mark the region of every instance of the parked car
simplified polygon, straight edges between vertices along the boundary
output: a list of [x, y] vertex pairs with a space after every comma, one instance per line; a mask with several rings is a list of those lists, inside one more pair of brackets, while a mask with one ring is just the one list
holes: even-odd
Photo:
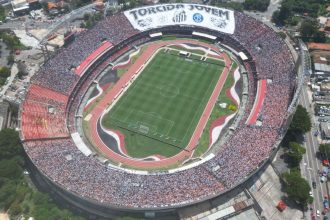
[[316, 189], [316, 182], [314, 180], [312, 183], [313, 188]]
[[322, 183], [327, 181], [325, 180], [328, 179], [324, 176], [323, 175], [320, 179], [320, 180]]
[[324, 209], [328, 210], [329, 208], [329, 203], [328, 199], [324, 199], [323, 203], [324, 207]]

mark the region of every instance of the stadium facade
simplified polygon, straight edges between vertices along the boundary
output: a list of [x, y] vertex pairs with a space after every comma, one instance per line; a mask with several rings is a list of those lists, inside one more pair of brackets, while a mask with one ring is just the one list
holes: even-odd
[[[62, 49], [51, 59], [46, 62], [32, 79], [30, 89], [20, 109], [20, 136], [25, 150], [35, 172], [44, 186], [74, 206], [96, 216], [111, 218], [116, 213], [122, 214], [126, 212], [136, 213], [160, 219], [162, 215], [175, 215], [176, 209], [205, 201], [220, 196], [243, 183], [263, 166], [274, 153], [286, 130], [291, 114], [288, 110], [295, 92], [296, 84], [295, 63], [287, 45], [273, 30], [264, 24], [242, 13], [225, 9], [193, 4], [167, 4], [139, 8], [114, 15], [101, 21], [90, 30], [78, 36], [73, 43]], [[87, 154], [82, 135], [79, 141], [73, 140], [74, 134], [81, 134], [82, 115], [77, 114], [81, 101], [89, 87], [93, 84], [102, 71], [122, 54], [143, 44], [157, 40], [165, 35], [173, 35], [177, 37], [206, 39], [218, 46], [224, 47], [237, 57], [249, 80], [248, 91], [245, 95], [247, 100], [245, 111], [231, 137], [220, 149], [197, 166], [172, 172], [134, 172], [101, 162], [95, 154]], [[93, 52], [97, 53], [93, 61], [89, 57]], [[254, 120], [250, 120], [252, 114], [256, 116]]]

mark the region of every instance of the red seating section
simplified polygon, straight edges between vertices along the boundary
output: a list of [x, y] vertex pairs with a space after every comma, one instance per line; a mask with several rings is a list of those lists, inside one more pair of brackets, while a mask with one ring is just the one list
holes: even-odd
[[59, 137], [65, 137], [69, 136], [66, 126], [65, 109], [68, 97], [62, 94], [37, 85], [32, 85], [27, 96], [25, 101], [22, 107], [22, 132], [24, 140], [25, 139], [54, 138]]
[[112, 44], [110, 42], [106, 41], [98, 48], [94, 51], [84, 60], [82, 62], [76, 69], [75, 72], [77, 75], [81, 76], [90, 64], [94, 61], [102, 54], [107, 50], [111, 48], [112, 46]]

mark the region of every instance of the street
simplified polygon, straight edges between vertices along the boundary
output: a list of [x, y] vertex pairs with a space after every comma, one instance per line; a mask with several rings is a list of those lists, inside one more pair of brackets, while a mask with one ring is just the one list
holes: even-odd
[[[322, 165], [320, 160], [316, 156], [318, 149], [318, 144], [317, 137], [314, 136], [313, 133], [318, 127], [318, 123], [315, 118], [312, 107], [313, 105], [308, 95], [308, 88], [305, 84], [301, 94], [300, 100], [300, 104], [304, 106], [310, 114], [312, 123], [312, 127], [311, 131], [305, 134], [305, 139], [304, 146], [306, 149], [306, 153], [303, 158], [301, 166], [302, 175], [307, 179], [310, 184], [313, 193], [314, 201], [312, 205], [314, 212], [318, 209], [321, 213], [323, 209], [323, 201], [324, 197], [327, 193], [325, 183], [321, 183], [320, 178], [318, 171], [322, 169]], [[316, 183], [316, 189], [313, 189], [312, 184], [314, 180]], [[311, 212], [307, 212], [307, 216], [309, 220], [311, 217]], [[321, 216], [323, 220], [323, 216], [321, 215]]]

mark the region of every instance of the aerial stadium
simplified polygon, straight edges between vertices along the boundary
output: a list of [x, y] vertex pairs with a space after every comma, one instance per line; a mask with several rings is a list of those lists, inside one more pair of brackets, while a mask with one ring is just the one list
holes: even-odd
[[72, 43], [58, 50], [54, 56], [47, 60], [33, 78], [25, 99], [20, 108], [20, 136], [26, 153], [39, 177], [58, 196], [81, 209], [100, 217], [109, 218], [120, 212], [141, 213], [159, 219], [167, 213], [173, 214], [177, 209], [218, 197], [243, 183], [263, 166], [275, 152], [286, 131], [292, 115], [292, 107], [297, 86], [294, 60], [288, 46], [270, 27], [242, 13], [226, 9], [194, 4], [166, 4], [136, 8], [108, 17], [96, 24], [93, 28], [78, 35]]

